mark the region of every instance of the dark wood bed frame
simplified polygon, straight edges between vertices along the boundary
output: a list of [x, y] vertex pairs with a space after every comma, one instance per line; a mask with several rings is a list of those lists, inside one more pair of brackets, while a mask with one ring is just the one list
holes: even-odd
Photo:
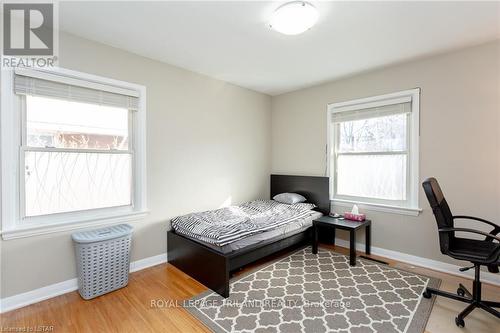
[[[248, 264], [284, 249], [306, 244], [311, 241], [311, 227], [304, 231], [286, 238], [262, 244], [256, 247], [245, 248], [226, 254], [221, 253], [202, 244], [178, 234], [172, 230], [168, 231], [167, 246], [168, 262], [225, 298], [229, 297], [229, 287], [230, 273]], [[325, 214], [329, 213], [330, 209], [328, 177], [271, 175], [271, 198], [277, 194], [287, 192], [299, 193], [317, 206], [317, 210]]]

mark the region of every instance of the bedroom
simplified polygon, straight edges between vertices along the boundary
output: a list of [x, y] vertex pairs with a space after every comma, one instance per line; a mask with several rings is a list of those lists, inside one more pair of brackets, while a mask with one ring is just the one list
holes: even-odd
[[[112, 195], [135, 205], [132, 212], [113, 211], [110, 215], [95, 216], [95, 209], [105, 207], [98, 188], [86, 202], [82, 198], [92, 192], [82, 188], [70, 206], [87, 205], [88, 215], [83, 216], [81, 207], [71, 217], [62, 203], [46, 206], [60, 213], [32, 211], [38, 221], [31, 224], [21, 218], [20, 201], [30, 199], [18, 170], [22, 162], [19, 153], [58, 154], [55, 142], [34, 147], [19, 141], [23, 131], [21, 112], [9, 112], [17, 107], [7, 102], [32, 97], [20, 90], [34, 89], [33, 85], [15, 86], [15, 76], [34, 82], [37, 70], [17, 72], [5, 66], [6, 48], [3, 34], [2, 74], [2, 238], [0, 242], [2, 327], [16, 328], [45, 326], [58, 332], [79, 331], [199, 331], [216, 330], [181, 306], [205, 291], [210, 286], [167, 263], [169, 245], [167, 232], [174, 217], [239, 205], [254, 200], [272, 198], [271, 175], [327, 177], [327, 193], [319, 194], [314, 203], [326, 201], [333, 206], [323, 214], [350, 212], [354, 203], [335, 196], [332, 155], [327, 155], [327, 145], [332, 149], [334, 128], [330, 127], [334, 111], [346, 106], [387, 100], [387, 95], [400, 94], [404, 111], [418, 131], [406, 126], [405, 147], [416, 162], [404, 164], [408, 183], [399, 181], [399, 195], [408, 194], [407, 204], [392, 207], [363, 200], [353, 200], [371, 222], [371, 257], [388, 263], [389, 268], [408, 270], [441, 281], [441, 289], [455, 293], [460, 282], [471, 290], [474, 271], [460, 272], [457, 268], [471, 265], [468, 261], [456, 260], [441, 253], [436, 221], [421, 183], [430, 176], [438, 179], [453, 213], [478, 216], [500, 224], [499, 134], [500, 118], [500, 11], [499, 2], [310, 2], [318, 14], [317, 23], [299, 35], [286, 35], [269, 26], [276, 10], [286, 2], [58, 2], [54, 9], [54, 50], [60, 70], [42, 67], [41, 71], [84, 82], [100, 83], [102, 89], [119, 86], [137, 111], [128, 113], [135, 126], [123, 125], [120, 130], [130, 135], [129, 150], [115, 149], [113, 156], [128, 156], [133, 149], [133, 181], [125, 182], [124, 196]], [[80, 298], [73, 233], [124, 223], [132, 225], [129, 284], [123, 288], [87, 301]], [[427, 301], [429, 313], [412, 308], [420, 315], [420, 332], [495, 332], [500, 321], [483, 309], [476, 309], [465, 318], [465, 329], [457, 326], [454, 319], [467, 305], [438, 296]], [[332, 230], [321, 228], [319, 253], [341, 254], [349, 260], [349, 232], [337, 231], [335, 247], [332, 243]], [[273, 255], [239, 267], [234, 277], [242, 276], [302, 249], [266, 249], [247, 260]], [[484, 300], [500, 301], [500, 278], [483, 267], [481, 273]], [[361, 176], [371, 170], [346, 168], [343, 186], [371, 184]], [[211, 276], [227, 275], [208, 261], [202, 271]], [[365, 254], [365, 229], [356, 233], [359, 255]], [[461, 226], [489, 232], [491, 228], [460, 220]], [[324, 330], [343, 331], [344, 319], [328, 321], [336, 326]], [[65, 114], [57, 114], [51, 118], [55, 125], [64, 121]], [[41, 209], [35, 189], [32, 208]], [[383, 264], [357, 257], [357, 263]], [[341, 295], [330, 295], [329, 301], [342, 301]], [[85, 91], [84, 98], [104, 98]], [[312, 235], [304, 234], [308, 251]], [[65, 93], [53, 86], [50, 94]], [[3, 28], [7, 11], [2, 7]], [[109, 172], [107, 178], [117, 177], [117, 172]], [[124, 205], [120, 200], [108, 206]], [[276, 192], [294, 191], [288, 187]], [[308, 331], [321, 331], [316, 325]]]

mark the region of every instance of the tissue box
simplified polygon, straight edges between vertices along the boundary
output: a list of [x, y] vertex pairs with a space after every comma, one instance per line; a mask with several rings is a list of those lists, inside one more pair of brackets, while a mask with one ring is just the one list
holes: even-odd
[[356, 214], [349, 212], [345, 212], [344, 214], [344, 218], [350, 220], [361, 222], [365, 220], [366, 217], [365, 214]]

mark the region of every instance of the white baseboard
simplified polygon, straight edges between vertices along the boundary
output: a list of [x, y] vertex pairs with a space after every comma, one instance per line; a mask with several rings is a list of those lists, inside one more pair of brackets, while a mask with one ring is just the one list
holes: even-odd
[[70, 292], [74, 291], [78, 289], [77, 280], [76, 278], [68, 280], [19, 294], [4, 298], [0, 299], [0, 313], [2, 313], [19, 308], [45, 300], [51, 298]]
[[[372, 246], [371, 247], [371, 254], [377, 255], [409, 264], [426, 268], [441, 272], [463, 277], [470, 279], [474, 279], [474, 271], [472, 270], [464, 272], [459, 271], [460, 266], [439, 261], [412, 255], [404, 253]], [[500, 274], [496, 274], [487, 272], [481, 272], [481, 281], [495, 285], [500, 286]], [[349, 248], [349, 241], [336, 237], [335, 242], [338, 246]], [[356, 243], [356, 248], [363, 251], [365, 247], [364, 243]]]
[[[70, 292], [78, 289], [77, 279], [75, 278], [20, 294], [14, 295], [0, 300], [0, 313], [6, 312], [32, 304]], [[372, 254], [396, 260], [413, 265], [427, 268], [446, 273], [464, 277], [469, 279], [473, 278], [473, 272], [458, 272], [459, 266], [434, 260], [372, 246], [371, 249]], [[133, 272], [167, 262], [167, 254], [165, 253], [131, 262], [129, 271]], [[488, 283], [500, 286], [500, 275], [494, 274], [487, 272], [482, 272], [482, 281]], [[336, 244], [343, 247], [349, 247], [349, 242], [340, 238], [336, 238]], [[358, 242], [356, 245], [358, 249], [364, 249], [364, 244]]]
[[[78, 286], [77, 279], [75, 278], [47, 286], [19, 294], [0, 299], [0, 313], [2, 313], [26, 306], [32, 304], [70, 292], [77, 290]], [[138, 271], [150, 267], [167, 262], [167, 255], [166, 253], [130, 262], [130, 272]]]
[[164, 254], [160, 254], [155, 256], [149, 257], [135, 261], [131, 262], [130, 265], [130, 272], [134, 272], [137, 271], [167, 262], [167, 255], [165, 252]]

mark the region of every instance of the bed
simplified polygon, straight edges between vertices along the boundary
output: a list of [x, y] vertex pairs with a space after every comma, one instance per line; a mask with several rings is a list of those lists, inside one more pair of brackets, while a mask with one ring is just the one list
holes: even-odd
[[309, 214], [302, 215], [300, 219], [296, 219], [287, 224], [243, 238], [237, 241], [222, 245], [213, 244], [170, 230], [167, 238], [168, 262], [216, 292], [225, 298], [229, 296], [229, 279], [232, 272], [250, 263], [270, 255], [278, 251], [307, 244], [311, 242], [311, 221], [323, 214], [328, 214], [330, 210], [329, 193], [329, 182], [327, 177], [276, 175], [271, 175], [270, 183], [271, 198], [280, 193], [291, 192], [300, 194], [307, 198], [307, 202], [314, 204], [316, 208]]

